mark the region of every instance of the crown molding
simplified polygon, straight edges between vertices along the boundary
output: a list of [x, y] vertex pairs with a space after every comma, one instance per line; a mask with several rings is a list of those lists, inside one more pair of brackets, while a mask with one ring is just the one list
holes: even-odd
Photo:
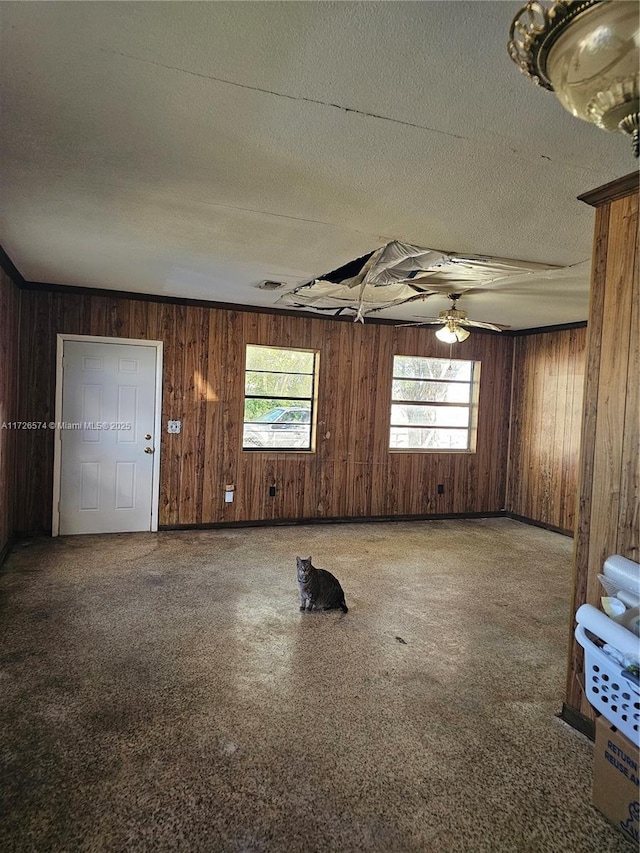
[[[255, 313], [311, 319], [328, 320], [353, 323], [355, 319], [355, 313], [337, 314], [332, 311], [314, 313], [302, 310], [273, 308], [268, 306], [254, 306], [236, 303], [229, 303], [183, 297], [168, 296], [145, 293], [57, 284], [44, 282], [23, 281], [19, 288], [26, 291], [43, 291], [56, 292], [79, 296], [84, 295], [114, 299], [121, 299], [199, 307], [244, 313]], [[365, 325], [384, 325], [393, 326], [406, 325], [401, 320], [367, 317]], [[483, 334], [509, 336], [509, 331], [499, 332], [474, 327], [473, 334]]]
[[583, 328], [587, 327], [587, 320], [562, 324], [542, 326], [543, 327], [535, 327], [517, 330], [513, 330], [508, 334], [512, 337], [517, 337], [554, 332], [558, 332], [572, 329]]
[[[274, 308], [267, 306], [255, 306], [198, 299], [137, 292], [29, 281], [25, 280], [1, 246], [0, 249], [0, 266], [21, 290], [54, 292], [77, 296], [93, 296], [103, 298], [133, 300], [156, 303], [181, 305], [247, 313], [267, 314], [308, 319], [331, 320], [341, 322], [354, 322], [354, 314], [316, 313], [300, 310]], [[505, 330], [501, 332], [474, 327], [472, 334], [481, 334], [506, 337], [517, 337], [583, 327], [587, 325], [586, 320], [577, 322], [516, 330]], [[383, 318], [367, 318], [366, 325], [377, 325], [398, 326], [402, 321]]]
[[11, 280], [19, 287], [23, 287], [26, 283], [26, 281], [3, 248], [4, 247], [0, 246], [0, 267]]
[[577, 197], [578, 200], [594, 207], [599, 207], [603, 205], [617, 200], [638, 192], [639, 188], [640, 173], [636, 171], [583, 194]]

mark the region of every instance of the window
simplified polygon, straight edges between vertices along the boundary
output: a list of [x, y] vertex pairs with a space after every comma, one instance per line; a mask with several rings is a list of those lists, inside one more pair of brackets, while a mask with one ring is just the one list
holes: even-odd
[[390, 450], [466, 452], [475, 451], [478, 394], [480, 366], [479, 362], [408, 356], [394, 356], [393, 371], [390, 440]]
[[313, 451], [314, 404], [317, 357], [316, 352], [261, 346], [247, 345], [246, 352], [243, 450], [284, 450]]

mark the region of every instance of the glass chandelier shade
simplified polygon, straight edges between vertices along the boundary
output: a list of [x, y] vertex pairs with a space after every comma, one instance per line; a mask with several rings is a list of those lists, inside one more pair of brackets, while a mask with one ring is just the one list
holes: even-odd
[[628, 0], [557, 0], [551, 7], [535, 0], [530, 0], [520, 11], [512, 23], [508, 48], [512, 59], [528, 77], [541, 86], [555, 92], [562, 105], [575, 116], [592, 123], [605, 130], [622, 132], [633, 137], [634, 155], [638, 156], [639, 93], [640, 83], [640, 6]]
[[435, 332], [436, 337], [442, 342], [451, 344], [464, 341], [470, 336], [470, 332], [465, 329], [453, 320], [448, 320], [444, 326]]

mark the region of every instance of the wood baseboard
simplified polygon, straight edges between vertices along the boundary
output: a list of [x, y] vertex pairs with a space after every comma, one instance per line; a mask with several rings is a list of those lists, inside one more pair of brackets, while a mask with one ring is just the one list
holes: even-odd
[[0, 567], [3, 565], [8, 556], [15, 544], [17, 538], [14, 532], [7, 540], [4, 545], [0, 550]]
[[592, 720], [585, 716], [580, 712], [569, 706], [564, 702], [559, 717], [565, 722], [573, 728], [582, 733], [592, 741], [595, 741], [595, 724]]
[[199, 524], [171, 525], [159, 525], [159, 531], [199, 529], [212, 529], [250, 527], [281, 526], [287, 526], [323, 524], [392, 522], [458, 519], [502, 518], [508, 515], [503, 511], [493, 511], [491, 512], [436, 514], [406, 515], [360, 517], [334, 517], [312, 518], [282, 519], [262, 519], [242, 521], [216, 522]]
[[538, 527], [573, 538], [574, 536], [574, 532], [543, 522], [523, 516], [507, 511], [505, 511], [504, 515], [512, 519], [529, 525]]

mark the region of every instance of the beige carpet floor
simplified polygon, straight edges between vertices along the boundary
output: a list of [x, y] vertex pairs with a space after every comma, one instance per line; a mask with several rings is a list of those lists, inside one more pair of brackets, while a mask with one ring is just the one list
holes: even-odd
[[[224, 853], [391, 851], [439, 853], [615, 853], [631, 847], [590, 805], [592, 744], [557, 718], [563, 699], [569, 631], [571, 540], [503, 518], [483, 520], [331, 525], [71, 537], [18, 544], [0, 572], [0, 849], [4, 851], [220, 851]], [[295, 574], [296, 554], [339, 576], [350, 612], [300, 613]]]

